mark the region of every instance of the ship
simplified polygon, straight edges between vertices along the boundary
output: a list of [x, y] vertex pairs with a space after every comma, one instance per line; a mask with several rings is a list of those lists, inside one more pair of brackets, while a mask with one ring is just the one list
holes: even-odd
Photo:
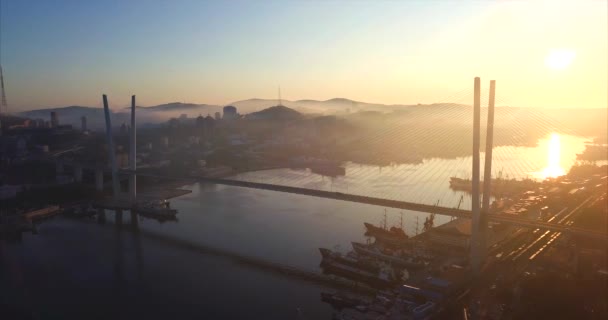
[[326, 159], [304, 158], [295, 158], [290, 160], [290, 164], [292, 168], [309, 168], [311, 172], [325, 176], [333, 177], [342, 176], [346, 175], [346, 169], [341, 166], [340, 162], [330, 160]]
[[[520, 180], [514, 179], [502, 178], [502, 173], [500, 173], [498, 178], [491, 178], [492, 194], [494, 195], [498, 195], [506, 193], [519, 193], [535, 189], [540, 184], [532, 179], [526, 179]], [[472, 192], [472, 180], [455, 177], [450, 177], [450, 188], [457, 191], [461, 191]], [[483, 181], [480, 181], [480, 192], [483, 192]]]
[[364, 222], [364, 225], [367, 231], [366, 235], [372, 236], [378, 241], [387, 244], [395, 246], [400, 246], [408, 243], [409, 238], [405, 232], [402, 227], [402, 221], [401, 223], [401, 227], [394, 226], [389, 229], [386, 225], [386, 214], [385, 212], [384, 217], [383, 227], [378, 227], [370, 223]]
[[388, 263], [394, 266], [399, 267], [411, 269], [419, 269], [423, 268], [428, 265], [428, 263], [416, 257], [407, 255], [398, 255], [391, 251], [385, 249], [384, 251], [376, 246], [363, 244], [362, 243], [352, 242], [352, 246], [355, 252], [363, 256], [367, 256], [375, 258]]
[[332, 260], [344, 265], [360, 269], [367, 272], [376, 273], [380, 272], [380, 266], [376, 263], [370, 259], [366, 259], [358, 256], [356, 253], [352, 252], [346, 255], [342, 255], [341, 253], [332, 251], [328, 249], [324, 248], [318, 248], [322, 256], [322, 265], [323, 262]]
[[350, 254], [345, 256], [337, 252], [333, 252], [329, 249], [319, 248], [322, 255], [321, 269], [325, 272], [338, 275], [347, 278], [365, 283], [374, 287], [382, 288], [393, 287], [399, 284], [400, 279], [396, 277], [393, 269], [389, 267], [371, 262], [364, 259], [357, 259], [355, 254]]
[[140, 215], [148, 218], [152, 218], [160, 221], [161, 222], [172, 220], [177, 220], [176, 216], [177, 210], [170, 208], [170, 204], [167, 200], [162, 200], [157, 202], [146, 202], [142, 204], [136, 206], [135, 211]]
[[339, 309], [347, 308], [351, 307], [355, 307], [369, 303], [369, 302], [356, 298], [345, 295], [346, 294], [335, 293], [321, 292], [321, 300], [333, 306], [334, 308]]
[[325, 176], [331, 177], [344, 176], [346, 175], [346, 171], [344, 167], [339, 166], [327, 165], [317, 165], [315, 166], [311, 166], [310, 168], [313, 173], [319, 174]]

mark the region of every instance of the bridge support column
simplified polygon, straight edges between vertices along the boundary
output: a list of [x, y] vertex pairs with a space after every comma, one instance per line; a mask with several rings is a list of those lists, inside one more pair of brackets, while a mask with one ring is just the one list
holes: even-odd
[[487, 120], [486, 147], [485, 154], [484, 177], [484, 182], [483, 201], [479, 228], [480, 228], [479, 238], [480, 244], [480, 249], [479, 254], [482, 261], [485, 259], [487, 247], [487, 238], [488, 226], [487, 215], [490, 210], [490, 199], [492, 194], [491, 189], [491, 175], [492, 163], [493, 141], [494, 114], [495, 100], [495, 80], [491, 80], [490, 85], [488, 109]]
[[74, 167], [74, 171], [73, 173], [75, 182], [80, 183], [82, 182], [83, 170], [82, 166], [78, 165], [75, 165]]
[[131, 171], [133, 171], [129, 176], [129, 193], [130, 197], [131, 205], [134, 206], [136, 202], [136, 173], [135, 175], [136, 167], [136, 124], [135, 113], [136, 109], [135, 96], [134, 94], [131, 98], [131, 123], [129, 149], [129, 166]]
[[471, 251], [471, 264], [473, 276], [477, 277], [479, 273], [481, 265], [480, 248], [480, 165], [480, 156], [479, 152], [480, 146], [480, 78], [476, 77], [474, 80], [474, 108], [473, 131], [472, 169], [472, 229], [470, 249]]
[[108, 152], [109, 162], [111, 166], [112, 184], [113, 196], [116, 197], [120, 191], [120, 183], [119, 185], [117, 166], [115, 155], [116, 150], [114, 146], [112, 131], [111, 118], [107, 97], [105, 94], [102, 96], [103, 100], [106, 129], [106, 136], [108, 147]]

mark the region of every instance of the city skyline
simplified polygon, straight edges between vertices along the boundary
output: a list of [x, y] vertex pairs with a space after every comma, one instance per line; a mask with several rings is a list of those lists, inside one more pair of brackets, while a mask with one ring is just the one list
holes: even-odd
[[130, 94], [138, 94], [138, 104], [149, 106], [175, 101], [221, 105], [251, 98], [274, 98], [280, 84], [285, 100], [343, 98], [380, 104], [410, 104], [439, 102], [469, 87], [472, 76], [498, 80], [498, 98], [501, 104], [519, 107], [606, 107], [607, 61], [606, 3], [601, 1], [468, 2], [464, 3], [383, 2], [379, 4], [342, 2], [233, 2], [229, 3], [184, 1], [174, 3], [105, 1], [101, 3], [84, 3], [73, 1], [41, 2], [3, 2], [2, 6], [2, 64], [10, 112], [71, 105], [101, 106], [100, 94], [105, 93], [120, 106], [127, 105]]

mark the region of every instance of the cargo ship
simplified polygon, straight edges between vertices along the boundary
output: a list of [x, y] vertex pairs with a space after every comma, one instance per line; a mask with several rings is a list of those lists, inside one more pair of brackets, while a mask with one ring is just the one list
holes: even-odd
[[395, 275], [396, 272], [390, 267], [375, 263], [371, 260], [359, 259], [353, 253], [345, 256], [337, 252], [333, 252], [325, 248], [319, 248], [322, 258], [321, 267], [324, 272], [335, 274], [347, 278], [357, 281], [360, 281], [375, 287], [384, 288], [398, 285], [401, 279]]
[[[499, 176], [498, 178], [492, 178], [491, 183], [492, 195], [498, 195], [506, 193], [518, 193], [533, 190], [538, 187], [539, 183], [531, 179], [515, 180], [517, 179], [505, 179]], [[461, 191], [472, 192], [472, 180], [454, 177], [450, 177], [450, 188], [457, 191]], [[480, 181], [480, 192], [483, 192], [483, 181]]]

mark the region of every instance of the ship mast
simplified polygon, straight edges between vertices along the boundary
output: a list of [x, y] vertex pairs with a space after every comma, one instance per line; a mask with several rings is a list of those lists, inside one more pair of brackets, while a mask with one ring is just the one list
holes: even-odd
[[384, 212], [383, 228], [386, 230], [387, 230], [387, 211], [385, 207]]

